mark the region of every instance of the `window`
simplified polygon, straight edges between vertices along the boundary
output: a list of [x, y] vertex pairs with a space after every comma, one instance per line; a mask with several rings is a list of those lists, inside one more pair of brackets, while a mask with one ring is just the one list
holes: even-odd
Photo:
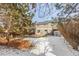
[[46, 33], [48, 33], [48, 30], [45, 30]]
[[46, 32], [48, 31], [46, 30], [45, 30]]
[[40, 31], [41, 30], [37, 30], [38, 34]]

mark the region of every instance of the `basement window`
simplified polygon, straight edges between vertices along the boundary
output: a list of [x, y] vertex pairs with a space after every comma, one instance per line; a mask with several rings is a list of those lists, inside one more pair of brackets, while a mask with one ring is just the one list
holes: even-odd
[[41, 30], [37, 30], [38, 34], [40, 31]]
[[48, 31], [46, 30], [45, 30], [46, 32]]

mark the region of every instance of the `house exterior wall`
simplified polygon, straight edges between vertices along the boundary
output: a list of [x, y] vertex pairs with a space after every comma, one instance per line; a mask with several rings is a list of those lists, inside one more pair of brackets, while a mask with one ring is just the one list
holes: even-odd
[[36, 25], [36, 27], [35, 34], [39, 36], [42, 36], [47, 34], [51, 34], [52, 32], [52, 27], [51, 23], [46, 24]]
[[57, 24], [59, 23], [55, 22], [54, 23], [50, 22], [51, 23], [42, 24], [44, 23], [40, 24], [36, 24], [35, 27], [35, 35], [38, 36], [42, 36], [47, 35], [47, 34], [60, 36], [60, 32], [58, 31]]

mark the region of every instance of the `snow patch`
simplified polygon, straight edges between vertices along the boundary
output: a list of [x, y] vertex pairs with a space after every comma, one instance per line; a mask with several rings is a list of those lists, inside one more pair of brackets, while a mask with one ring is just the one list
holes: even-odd
[[35, 48], [32, 49], [31, 52], [32, 53], [37, 55], [44, 54], [48, 55], [48, 52], [50, 52], [54, 50], [50, 47], [49, 42], [42, 40], [44, 41], [41, 41], [37, 43], [36, 42]]
[[44, 55], [49, 56], [56, 56], [56, 55], [50, 52], [48, 52]]

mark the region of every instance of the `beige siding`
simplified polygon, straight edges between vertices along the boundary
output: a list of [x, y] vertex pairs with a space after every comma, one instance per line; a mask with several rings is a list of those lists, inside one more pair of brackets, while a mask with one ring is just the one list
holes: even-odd
[[[52, 29], [51, 23], [43, 25], [36, 25], [36, 30], [35, 34], [40, 36], [45, 35], [49, 33], [51, 33]], [[39, 31], [41, 32], [38, 32]]]

